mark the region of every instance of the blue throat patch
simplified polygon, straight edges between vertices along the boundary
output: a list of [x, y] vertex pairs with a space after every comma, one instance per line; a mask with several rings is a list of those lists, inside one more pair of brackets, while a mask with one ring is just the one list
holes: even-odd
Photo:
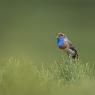
[[63, 46], [65, 42], [63, 37], [59, 37], [58, 39], [57, 37], [57, 46], [59, 47]]

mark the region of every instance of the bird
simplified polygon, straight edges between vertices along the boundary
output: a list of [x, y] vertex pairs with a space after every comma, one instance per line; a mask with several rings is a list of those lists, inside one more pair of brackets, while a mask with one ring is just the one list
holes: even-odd
[[74, 59], [78, 59], [78, 57], [79, 59], [78, 52], [73, 44], [68, 38], [66, 35], [60, 32], [58, 33], [57, 34], [57, 44], [58, 48], [66, 52], [69, 57], [70, 58]]

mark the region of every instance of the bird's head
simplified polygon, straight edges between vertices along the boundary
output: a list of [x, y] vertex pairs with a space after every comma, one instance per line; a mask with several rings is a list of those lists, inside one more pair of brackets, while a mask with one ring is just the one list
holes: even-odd
[[64, 38], [65, 38], [65, 34], [61, 33], [57, 33], [57, 38], [63, 37]]

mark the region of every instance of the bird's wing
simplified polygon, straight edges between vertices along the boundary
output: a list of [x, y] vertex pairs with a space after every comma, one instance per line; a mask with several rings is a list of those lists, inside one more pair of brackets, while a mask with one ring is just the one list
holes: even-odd
[[66, 42], [70, 45], [68, 46], [73, 46], [72, 42], [66, 37], [65, 36], [65, 40], [64, 38], [65, 42]]

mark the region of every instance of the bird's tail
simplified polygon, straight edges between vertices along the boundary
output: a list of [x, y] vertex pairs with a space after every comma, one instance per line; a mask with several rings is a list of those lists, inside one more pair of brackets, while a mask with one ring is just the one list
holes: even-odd
[[71, 57], [74, 59], [79, 59], [79, 56], [77, 50], [76, 51], [75, 47], [70, 47], [71, 50], [75, 52], [73, 56]]

